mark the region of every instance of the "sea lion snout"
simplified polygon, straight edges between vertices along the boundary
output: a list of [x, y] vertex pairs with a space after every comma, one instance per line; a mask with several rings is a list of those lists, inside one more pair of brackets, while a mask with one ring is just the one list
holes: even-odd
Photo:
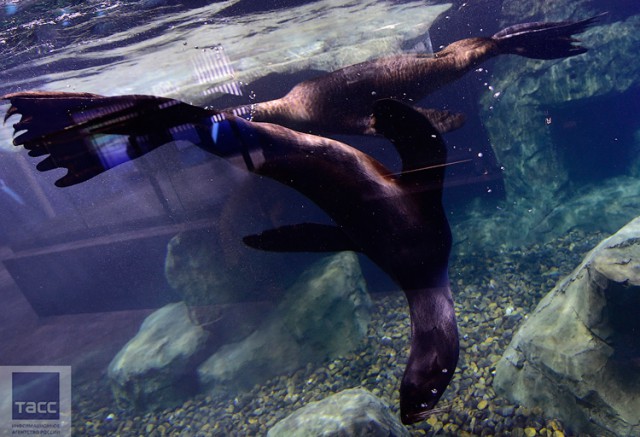
[[431, 357], [427, 356], [417, 357], [412, 354], [404, 374], [400, 389], [400, 401], [401, 419], [404, 424], [409, 424], [425, 420], [431, 413], [446, 389], [453, 376], [457, 361], [457, 356], [452, 362], [442, 365], [437, 355]]

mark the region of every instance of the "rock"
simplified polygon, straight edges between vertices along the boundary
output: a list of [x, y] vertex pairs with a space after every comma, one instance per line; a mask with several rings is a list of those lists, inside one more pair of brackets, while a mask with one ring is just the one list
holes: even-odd
[[276, 375], [281, 375], [299, 368], [310, 362], [316, 362], [346, 354], [359, 346], [366, 334], [370, 316], [371, 303], [356, 255], [350, 252], [344, 252], [321, 261], [309, 269], [288, 291], [284, 299], [269, 318], [252, 334], [243, 341], [224, 346], [198, 368], [201, 383], [215, 391], [245, 390]]
[[[497, 159], [504, 169], [504, 179], [507, 198], [492, 223], [487, 224], [485, 205], [477, 209], [482, 219], [460, 226], [476, 237], [470, 243], [480, 247], [487, 244], [494, 248], [502, 244], [526, 244], [536, 241], [548, 241], [563, 234], [565, 229], [587, 229], [601, 223], [600, 231], [613, 232], [619, 228], [607, 229], [609, 209], [628, 211], [623, 200], [606, 196], [607, 186], [599, 195], [596, 189], [591, 197], [599, 202], [591, 207], [590, 217], [558, 211], [553, 218], [562, 224], [558, 227], [550, 226], [544, 221], [559, 203], [557, 199], [569, 200], [585, 194], [575, 189], [584, 186], [600, 186], [609, 179], [634, 175], [638, 167], [637, 139], [633, 140], [635, 124], [623, 122], [618, 126], [616, 120], [624, 118], [623, 108], [637, 100], [640, 66], [636, 61], [640, 44], [640, 14], [613, 22], [605, 18], [596, 26], [578, 36], [589, 51], [582, 55], [552, 62], [544, 62], [516, 57], [498, 57], [490, 71], [492, 77], [487, 80], [492, 89], [483, 94], [480, 104], [480, 115], [486, 128]], [[596, 14], [585, 2], [517, 1], [503, 2], [504, 25], [527, 21], [545, 21], [587, 16]], [[597, 115], [613, 111], [605, 121]], [[625, 223], [634, 217], [635, 213], [624, 218]], [[502, 230], [498, 233], [492, 232], [497, 226]], [[617, 153], [610, 153], [613, 146]], [[617, 183], [625, 184], [624, 178]]]
[[167, 255], [165, 261], [165, 275], [172, 288], [177, 291], [187, 304], [191, 306], [200, 306], [232, 302], [239, 299], [232, 279], [233, 275], [229, 274], [222, 257], [215, 255], [221, 253], [219, 245], [213, 233], [205, 231], [181, 232], [172, 238], [167, 247]]
[[502, 4], [501, 17], [504, 26], [519, 22], [535, 21], [535, 20], [545, 16], [545, 20], [555, 20], [553, 21], [565, 20], [569, 17], [594, 14], [592, 6], [592, 0], [574, 0], [570, 2], [560, 2], [552, 0], [503, 0]]
[[[295, 280], [295, 276], [289, 274], [292, 265], [304, 269], [316, 258], [312, 255], [273, 254], [252, 249], [242, 243], [242, 236], [257, 232], [238, 229], [225, 230], [225, 222], [221, 220], [219, 229], [205, 229], [182, 232], [173, 237], [168, 244], [165, 262], [165, 276], [169, 284], [189, 307], [198, 309], [198, 321], [203, 324], [211, 323], [220, 317], [220, 308], [230, 304], [246, 302], [276, 302], [282, 299], [286, 284], [290, 284]], [[261, 221], [255, 214], [250, 219], [255, 223]], [[270, 224], [264, 223], [260, 229], [271, 228]], [[240, 219], [236, 219], [234, 225], [239, 226]], [[248, 201], [254, 197], [246, 196]], [[225, 205], [223, 210], [229, 207]]]
[[377, 436], [381, 437], [394, 436], [410, 436], [409, 432], [389, 410], [388, 406], [381, 400], [366, 390], [362, 389], [348, 389], [316, 402], [312, 402], [278, 422], [268, 433], [267, 437], [293, 437], [297, 436], [306, 437], [321, 436], [325, 437], [338, 436]]
[[[297, 192], [274, 181], [260, 179], [242, 174], [218, 172], [216, 182], [223, 186], [232, 185], [234, 194], [216, 199], [216, 221], [214, 226], [181, 232], [174, 236], [168, 244], [165, 262], [165, 275], [169, 284], [190, 307], [203, 307], [250, 301], [275, 302], [281, 301], [286, 288], [296, 280], [299, 274], [323, 255], [308, 253], [278, 253], [256, 250], [244, 244], [242, 237], [284, 225], [283, 218], [293, 217], [296, 222], [315, 222], [323, 220], [325, 213]], [[216, 319], [217, 315], [212, 313], [211, 318]]]
[[197, 381], [195, 368], [206, 358], [207, 344], [210, 334], [190, 321], [187, 306], [183, 303], [174, 303], [159, 309], [146, 318], [135, 337], [129, 341], [110, 363], [107, 370], [113, 394], [119, 407], [125, 409], [147, 409], [175, 405], [196, 392], [197, 388], [193, 381]]
[[640, 199], [638, 195], [640, 191], [640, 181], [637, 177], [621, 176], [581, 191], [565, 202], [558, 204], [532, 231], [539, 236], [553, 236], [566, 233], [577, 227], [586, 232], [603, 231], [609, 233], [614, 233], [628, 222], [640, 209]]
[[545, 296], [514, 337], [497, 366], [494, 384], [495, 389], [516, 403], [532, 408], [539, 407], [550, 417], [558, 417], [571, 429], [596, 435], [640, 435], [640, 368], [638, 364], [640, 353], [640, 341], [636, 333], [640, 331], [640, 319], [636, 316], [640, 303], [640, 217], [630, 222], [611, 237], [606, 239], [590, 252], [570, 276], [558, 283], [552, 291]]

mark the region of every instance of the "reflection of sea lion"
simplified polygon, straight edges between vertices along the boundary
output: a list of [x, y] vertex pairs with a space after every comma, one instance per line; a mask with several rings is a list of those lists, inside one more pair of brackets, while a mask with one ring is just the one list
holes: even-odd
[[[407, 54], [385, 57], [349, 66], [323, 76], [297, 84], [287, 95], [279, 99], [252, 105], [250, 111], [253, 120], [275, 123], [297, 130], [318, 133], [342, 133], [353, 134], [372, 133], [370, 111], [374, 101], [384, 98], [393, 98], [411, 102], [417, 101], [446, 84], [450, 83], [489, 58], [503, 54], [514, 54], [537, 59], [552, 59], [573, 56], [586, 52], [585, 48], [574, 45], [573, 35], [582, 32], [599, 17], [595, 17], [576, 22], [530, 23], [509, 27], [491, 37], [469, 38], [452, 43], [433, 56]], [[442, 111], [420, 109], [442, 133], [459, 127], [462, 122], [461, 116]]]
[[446, 149], [437, 132], [422, 115], [397, 101], [384, 100], [375, 104], [373, 127], [395, 144], [402, 160], [402, 173], [395, 175], [371, 157], [345, 144], [325, 138], [299, 133], [277, 125], [251, 122], [230, 115], [226, 117], [170, 99], [140, 96], [104, 97], [85, 95], [23, 93], [6, 96], [12, 102], [8, 114], [21, 113], [22, 117], [14, 129], [27, 131], [15, 138], [14, 143], [25, 147], [32, 156], [50, 155], [37, 165], [39, 170], [66, 167], [70, 172], [56, 183], [61, 187], [79, 183], [123, 162], [133, 159], [174, 139], [188, 139], [209, 152], [229, 159], [240, 158], [241, 165], [252, 172], [274, 179], [299, 191], [320, 206], [335, 222], [336, 226], [305, 223], [280, 228], [244, 238], [247, 244], [260, 249], [276, 251], [330, 251], [353, 250], [364, 253], [392, 277], [405, 291], [410, 306], [412, 329], [411, 351], [401, 386], [401, 415], [404, 423], [421, 421], [435, 405], [451, 380], [458, 360], [458, 336], [447, 271], [451, 237], [441, 201]]

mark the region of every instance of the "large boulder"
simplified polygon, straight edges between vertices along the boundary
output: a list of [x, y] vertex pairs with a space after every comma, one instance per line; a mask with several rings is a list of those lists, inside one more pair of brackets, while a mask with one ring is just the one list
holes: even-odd
[[156, 311], [145, 319], [136, 336], [129, 341], [114, 358], [108, 366], [108, 376], [114, 396], [119, 407], [126, 409], [149, 409], [177, 404], [197, 391], [195, 372], [196, 367], [206, 356], [202, 356], [206, 350], [210, 334], [192, 322], [185, 304], [181, 302], [168, 305]]
[[640, 319], [637, 314], [640, 307], [640, 216], [602, 242], [590, 252], [572, 274], [560, 282], [542, 301], [514, 337], [497, 366], [494, 383], [495, 389], [515, 402], [531, 407], [540, 407], [548, 416], [562, 418], [571, 429], [598, 435], [640, 435], [640, 336]]
[[288, 291], [284, 299], [269, 318], [252, 334], [243, 341], [224, 346], [198, 368], [201, 383], [213, 390], [225, 392], [247, 389], [276, 375], [281, 375], [301, 367], [310, 362], [318, 362], [331, 357], [341, 356], [358, 347], [366, 334], [370, 316], [371, 303], [356, 255], [351, 252], [343, 252], [321, 261], [307, 271]]
[[183, 302], [168, 305], [154, 312], [145, 319], [138, 332], [119, 352], [113, 359], [108, 368], [108, 376], [116, 402], [121, 408], [145, 410], [175, 405], [197, 392], [200, 388], [197, 382], [197, 366], [223, 345], [239, 341], [253, 332], [269, 312], [273, 310], [273, 305], [266, 303], [259, 303], [224, 305], [216, 305], [206, 308], [208, 315], [216, 314], [216, 318], [203, 325], [199, 323], [198, 310], [203, 307], [190, 307]]
[[348, 389], [319, 401], [310, 403], [277, 423], [268, 433], [267, 437], [312, 437], [316, 436], [331, 437], [365, 436], [380, 437], [396, 436], [401, 437], [410, 435], [408, 431], [390, 411], [388, 406], [380, 399], [364, 389]]
[[623, 226], [640, 211], [640, 177], [621, 176], [609, 180], [596, 186], [587, 187], [557, 206], [542, 219], [532, 231], [538, 236], [549, 236], [548, 240], [557, 235], [565, 235], [575, 228], [579, 228], [586, 232], [601, 232], [614, 233]]
[[[613, 232], [619, 228], [606, 229], [608, 209], [617, 207], [618, 199], [596, 194], [594, 198], [601, 199], [592, 209], [589, 217], [553, 212], [560, 202], [565, 203], [581, 193], [584, 187], [591, 186], [594, 192], [611, 178], [637, 175], [638, 157], [637, 123], [622, 108], [635, 108], [640, 74], [640, 65], [635, 61], [640, 53], [640, 14], [627, 17], [604, 17], [597, 25], [578, 36], [589, 51], [582, 55], [560, 60], [542, 61], [513, 56], [500, 57], [487, 66], [491, 75], [487, 80], [490, 90], [483, 94], [480, 103], [480, 114], [498, 161], [504, 169], [504, 178], [507, 197], [488, 229], [501, 228], [501, 232], [485, 233], [483, 220], [465, 224], [468, 233], [485, 235], [471, 243], [477, 245], [522, 244], [559, 237], [565, 229], [577, 228], [586, 229], [596, 223], [602, 223], [601, 231]], [[504, 25], [525, 21], [547, 21], [583, 18], [602, 11], [591, 9], [587, 2], [514, 1], [503, 2]], [[559, 223], [558, 227], [539, 226], [552, 212]], [[486, 209], [477, 213], [486, 219]], [[625, 222], [633, 218], [636, 214], [625, 217]]]
[[[165, 277], [172, 288], [191, 308], [206, 307], [242, 302], [279, 302], [288, 286], [296, 281], [300, 273], [323, 256], [319, 254], [307, 253], [279, 253], [256, 250], [244, 244], [242, 237], [259, 233], [265, 230], [300, 222], [321, 222], [327, 215], [299, 193], [274, 181], [243, 174], [220, 182], [233, 187], [231, 194], [219, 202], [217, 217], [211, 227], [180, 232], [169, 241], [165, 262]], [[217, 318], [216, 314], [207, 315], [201, 310], [202, 322]]]

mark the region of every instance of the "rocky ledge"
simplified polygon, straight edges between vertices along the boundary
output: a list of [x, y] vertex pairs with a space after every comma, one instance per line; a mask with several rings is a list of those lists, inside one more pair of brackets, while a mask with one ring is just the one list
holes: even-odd
[[540, 407], [547, 415], [561, 418], [572, 429], [599, 435], [638, 435], [640, 431], [640, 419], [637, 413], [640, 409], [640, 342], [637, 337], [640, 327], [637, 310], [640, 299], [640, 218], [636, 218], [611, 237], [604, 240], [591, 251], [573, 273], [559, 283], [542, 301], [514, 337], [497, 366], [493, 387], [513, 401], [529, 407]]

